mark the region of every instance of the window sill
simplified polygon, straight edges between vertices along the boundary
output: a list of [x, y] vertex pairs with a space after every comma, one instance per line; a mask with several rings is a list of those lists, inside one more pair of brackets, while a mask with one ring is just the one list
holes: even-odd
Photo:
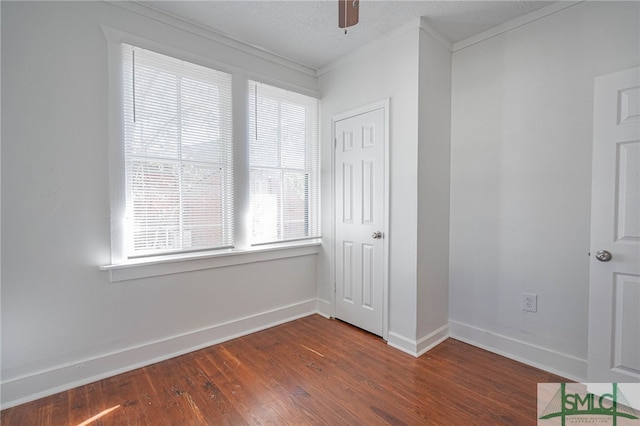
[[110, 272], [110, 282], [116, 282], [165, 275], [258, 262], [318, 254], [320, 245], [320, 239], [295, 243], [273, 244], [253, 247], [246, 249], [230, 249], [221, 251], [161, 256], [152, 258], [131, 260], [124, 263], [99, 266], [100, 270]]

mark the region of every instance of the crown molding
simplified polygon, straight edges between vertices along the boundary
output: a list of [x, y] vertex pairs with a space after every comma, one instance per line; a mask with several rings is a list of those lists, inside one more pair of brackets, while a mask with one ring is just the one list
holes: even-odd
[[563, 10], [581, 3], [586, 0], [578, 1], [559, 1], [530, 13], [513, 19], [463, 40], [453, 43], [453, 47], [452, 52], [456, 52], [484, 41], [516, 29], [541, 19], [559, 12]]
[[344, 55], [332, 62], [320, 68], [317, 72], [318, 77], [336, 68], [351, 62], [358, 58], [366, 55], [395, 39], [404, 35], [410, 31], [420, 28], [421, 18], [417, 18], [391, 31], [383, 34], [377, 38], [361, 47]]
[[530, 13], [489, 29], [466, 39], [453, 43], [445, 37], [429, 24], [427, 17], [419, 17], [391, 31], [384, 34], [363, 46], [318, 69], [304, 65], [260, 47], [245, 42], [202, 25], [167, 12], [157, 9], [142, 1], [136, 0], [131, 1], [103, 0], [104, 2], [201, 37], [228, 47], [233, 48], [255, 57], [316, 78], [336, 68], [371, 52], [414, 29], [424, 31], [440, 44], [453, 53], [526, 25], [581, 3], [587, 0], [569, 1], [559, 1]]
[[453, 50], [453, 43], [443, 35], [437, 30], [429, 24], [427, 17], [421, 17], [419, 24], [420, 29], [424, 31], [449, 51], [452, 52]]
[[222, 45], [236, 49], [245, 53], [261, 59], [302, 73], [313, 77], [317, 77], [317, 70], [276, 54], [265, 49], [247, 43], [189, 20], [179, 17], [175, 15], [155, 8], [146, 3], [137, 0], [132, 1], [102, 0], [106, 3], [118, 7], [181, 30], [198, 36]]
[[419, 17], [391, 31], [384, 34], [363, 46], [341, 57], [329, 64], [323, 67], [318, 70], [318, 77], [338, 67], [354, 60], [359, 57], [366, 55], [397, 38], [402, 36], [411, 31], [416, 29], [424, 31], [436, 41], [448, 50], [452, 52], [453, 45], [450, 41], [429, 24], [427, 18], [423, 17]]

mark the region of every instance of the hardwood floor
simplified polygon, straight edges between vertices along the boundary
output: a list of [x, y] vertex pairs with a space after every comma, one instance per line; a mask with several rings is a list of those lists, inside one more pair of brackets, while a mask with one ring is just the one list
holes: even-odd
[[5, 410], [0, 413], [0, 424], [5, 425], [232, 425], [259, 424], [292, 425], [322, 424], [331, 425], [536, 425], [536, 391], [538, 382], [561, 382], [565, 379], [451, 339], [446, 341], [417, 359], [390, 347], [379, 338], [341, 322], [314, 315], [257, 333]]

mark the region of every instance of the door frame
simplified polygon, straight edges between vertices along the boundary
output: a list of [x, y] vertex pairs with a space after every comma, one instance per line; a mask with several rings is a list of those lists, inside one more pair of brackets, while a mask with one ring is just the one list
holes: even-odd
[[382, 306], [383, 328], [382, 338], [386, 341], [388, 340], [389, 322], [389, 234], [390, 192], [390, 158], [389, 154], [390, 148], [390, 97], [333, 115], [331, 119], [331, 140], [333, 144], [331, 151], [331, 232], [332, 242], [331, 247], [330, 276], [332, 280], [332, 288], [330, 292], [330, 307], [331, 317], [336, 318], [336, 227], [336, 216], [335, 209], [336, 183], [335, 168], [337, 135], [335, 133], [336, 122], [376, 110], [383, 109], [384, 115], [384, 131], [383, 138], [384, 142], [383, 180], [384, 184], [383, 193], [383, 249], [383, 274], [382, 279], [383, 285], [382, 298], [383, 296]]

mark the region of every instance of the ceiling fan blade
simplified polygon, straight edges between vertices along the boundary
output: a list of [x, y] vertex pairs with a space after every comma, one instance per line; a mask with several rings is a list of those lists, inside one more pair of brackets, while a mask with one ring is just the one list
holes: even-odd
[[339, 6], [339, 28], [346, 28], [357, 24], [359, 17], [359, 0], [338, 0]]

